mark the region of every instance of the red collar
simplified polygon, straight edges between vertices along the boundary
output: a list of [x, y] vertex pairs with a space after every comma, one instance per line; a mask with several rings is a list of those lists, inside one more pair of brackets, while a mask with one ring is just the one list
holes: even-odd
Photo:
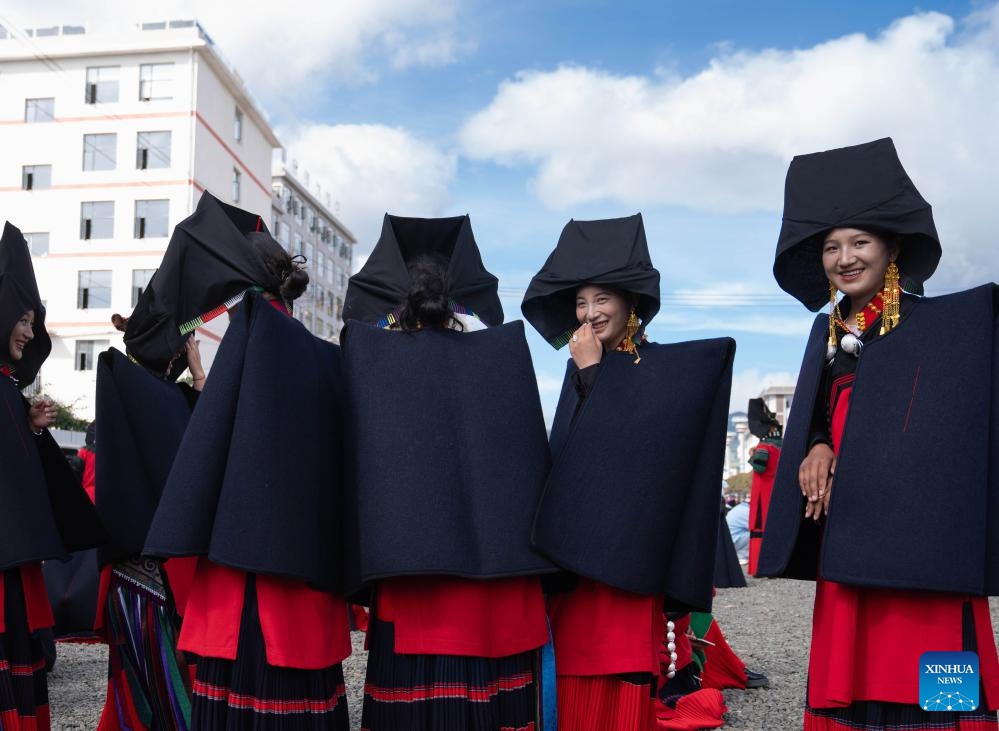
[[[872, 300], [857, 314], [855, 319], [857, 327], [861, 333], [865, 332], [881, 315], [884, 305], [882, 292], [878, 292]], [[850, 331], [845, 322], [837, 318], [836, 323], [843, 331]]]

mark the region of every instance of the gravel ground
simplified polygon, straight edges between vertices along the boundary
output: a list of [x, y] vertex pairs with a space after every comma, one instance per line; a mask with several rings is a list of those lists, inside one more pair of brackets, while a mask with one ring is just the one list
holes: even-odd
[[[717, 619], [731, 645], [750, 668], [767, 674], [771, 682], [771, 688], [749, 691], [724, 691], [728, 709], [725, 728], [758, 731], [800, 731], [804, 692], [813, 587], [812, 583], [784, 580], [750, 580], [748, 588], [719, 590], [714, 606]], [[58, 663], [49, 678], [50, 697], [54, 729], [92, 730], [97, 725], [106, 687], [106, 649], [99, 645], [60, 645]], [[363, 634], [354, 633], [354, 655], [343, 664], [353, 729], [359, 728], [364, 669]], [[999, 600], [992, 599], [993, 626], [999, 634]]]

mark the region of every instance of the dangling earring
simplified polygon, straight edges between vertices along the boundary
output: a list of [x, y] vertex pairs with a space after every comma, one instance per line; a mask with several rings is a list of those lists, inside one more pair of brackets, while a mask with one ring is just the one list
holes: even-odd
[[900, 297], [899, 276], [899, 270], [895, 262], [891, 261], [885, 273], [883, 293], [883, 304], [882, 323], [879, 335], [884, 335], [896, 327], [900, 319], [899, 310]]
[[838, 346], [838, 342], [836, 330], [836, 300], [838, 292], [836, 287], [830, 280], [829, 287], [829, 298], [830, 302], [829, 321], [829, 331], [827, 343], [827, 360], [831, 360], [835, 357]]
[[624, 344], [624, 350], [634, 356], [634, 364], [640, 363], [641, 359], [634, 341], [634, 337], [638, 332], [640, 327], [640, 323], [634, 310], [632, 310], [626, 324], [626, 336]]

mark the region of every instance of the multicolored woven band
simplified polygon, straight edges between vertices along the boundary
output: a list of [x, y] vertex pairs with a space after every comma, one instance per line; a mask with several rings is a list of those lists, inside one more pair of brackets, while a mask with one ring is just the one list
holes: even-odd
[[218, 306], [199, 316], [179, 326], [178, 330], [181, 335], [186, 335], [190, 333], [224, 313], [229, 309], [239, 304], [248, 292], [252, 291], [259, 292], [263, 291], [262, 287], [254, 285], [242, 291], [231, 297]]

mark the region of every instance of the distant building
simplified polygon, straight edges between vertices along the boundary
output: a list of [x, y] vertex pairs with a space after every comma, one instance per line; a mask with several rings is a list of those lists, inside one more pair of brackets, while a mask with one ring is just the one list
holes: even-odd
[[[748, 460], [760, 440], [749, 432], [748, 418], [746, 412], [734, 412], [730, 415], [726, 443], [726, 456], [724, 470], [725, 478], [751, 470]], [[769, 409], [775, 413], [779, 422], [785, 426], [793, 400], [794, 386], [772, 386], [763, 390], [760, 395]]]
[[[261, 215], [270, 226], [275, 217], [275, 187], [291, 189], [296, 183], [284, 173], [272, 178], [272, 156], [280, 143], [257, 102], [201, 26], [193, 20], [146, 23], [119, 33], [89, 33], [81, 26], [57, 26], [16, 32], [0, 28], [0, 148], [4, 151], [0, 174], [0, 215], [21, 228], [29, 242], [54, 348], [40, 373], [40, 388], [87, 418], [92, 418], [96, 355], [110, 345], [121, 348], [121, 335], [109, 324], [112, 313], [128, 314], [159, 263], [174, 226], [192, 212], [204, 189], [225, 201]], [[345, 245], [333, 266], [350, 268], [352, 235], [319, 201], [309, 203]], [[228, 319], [219, 318], [198, 331], [205, 363], [209, 366]], [[316, 292], [324, 312], [331, 289], [336, 313], [335, 282], [320, 282]], [[314, 331], [324, 338], [336, 335], [326, 314], [315, 318]], [[300, 186], [299, 199], [309, 199], [309, 186]]]

